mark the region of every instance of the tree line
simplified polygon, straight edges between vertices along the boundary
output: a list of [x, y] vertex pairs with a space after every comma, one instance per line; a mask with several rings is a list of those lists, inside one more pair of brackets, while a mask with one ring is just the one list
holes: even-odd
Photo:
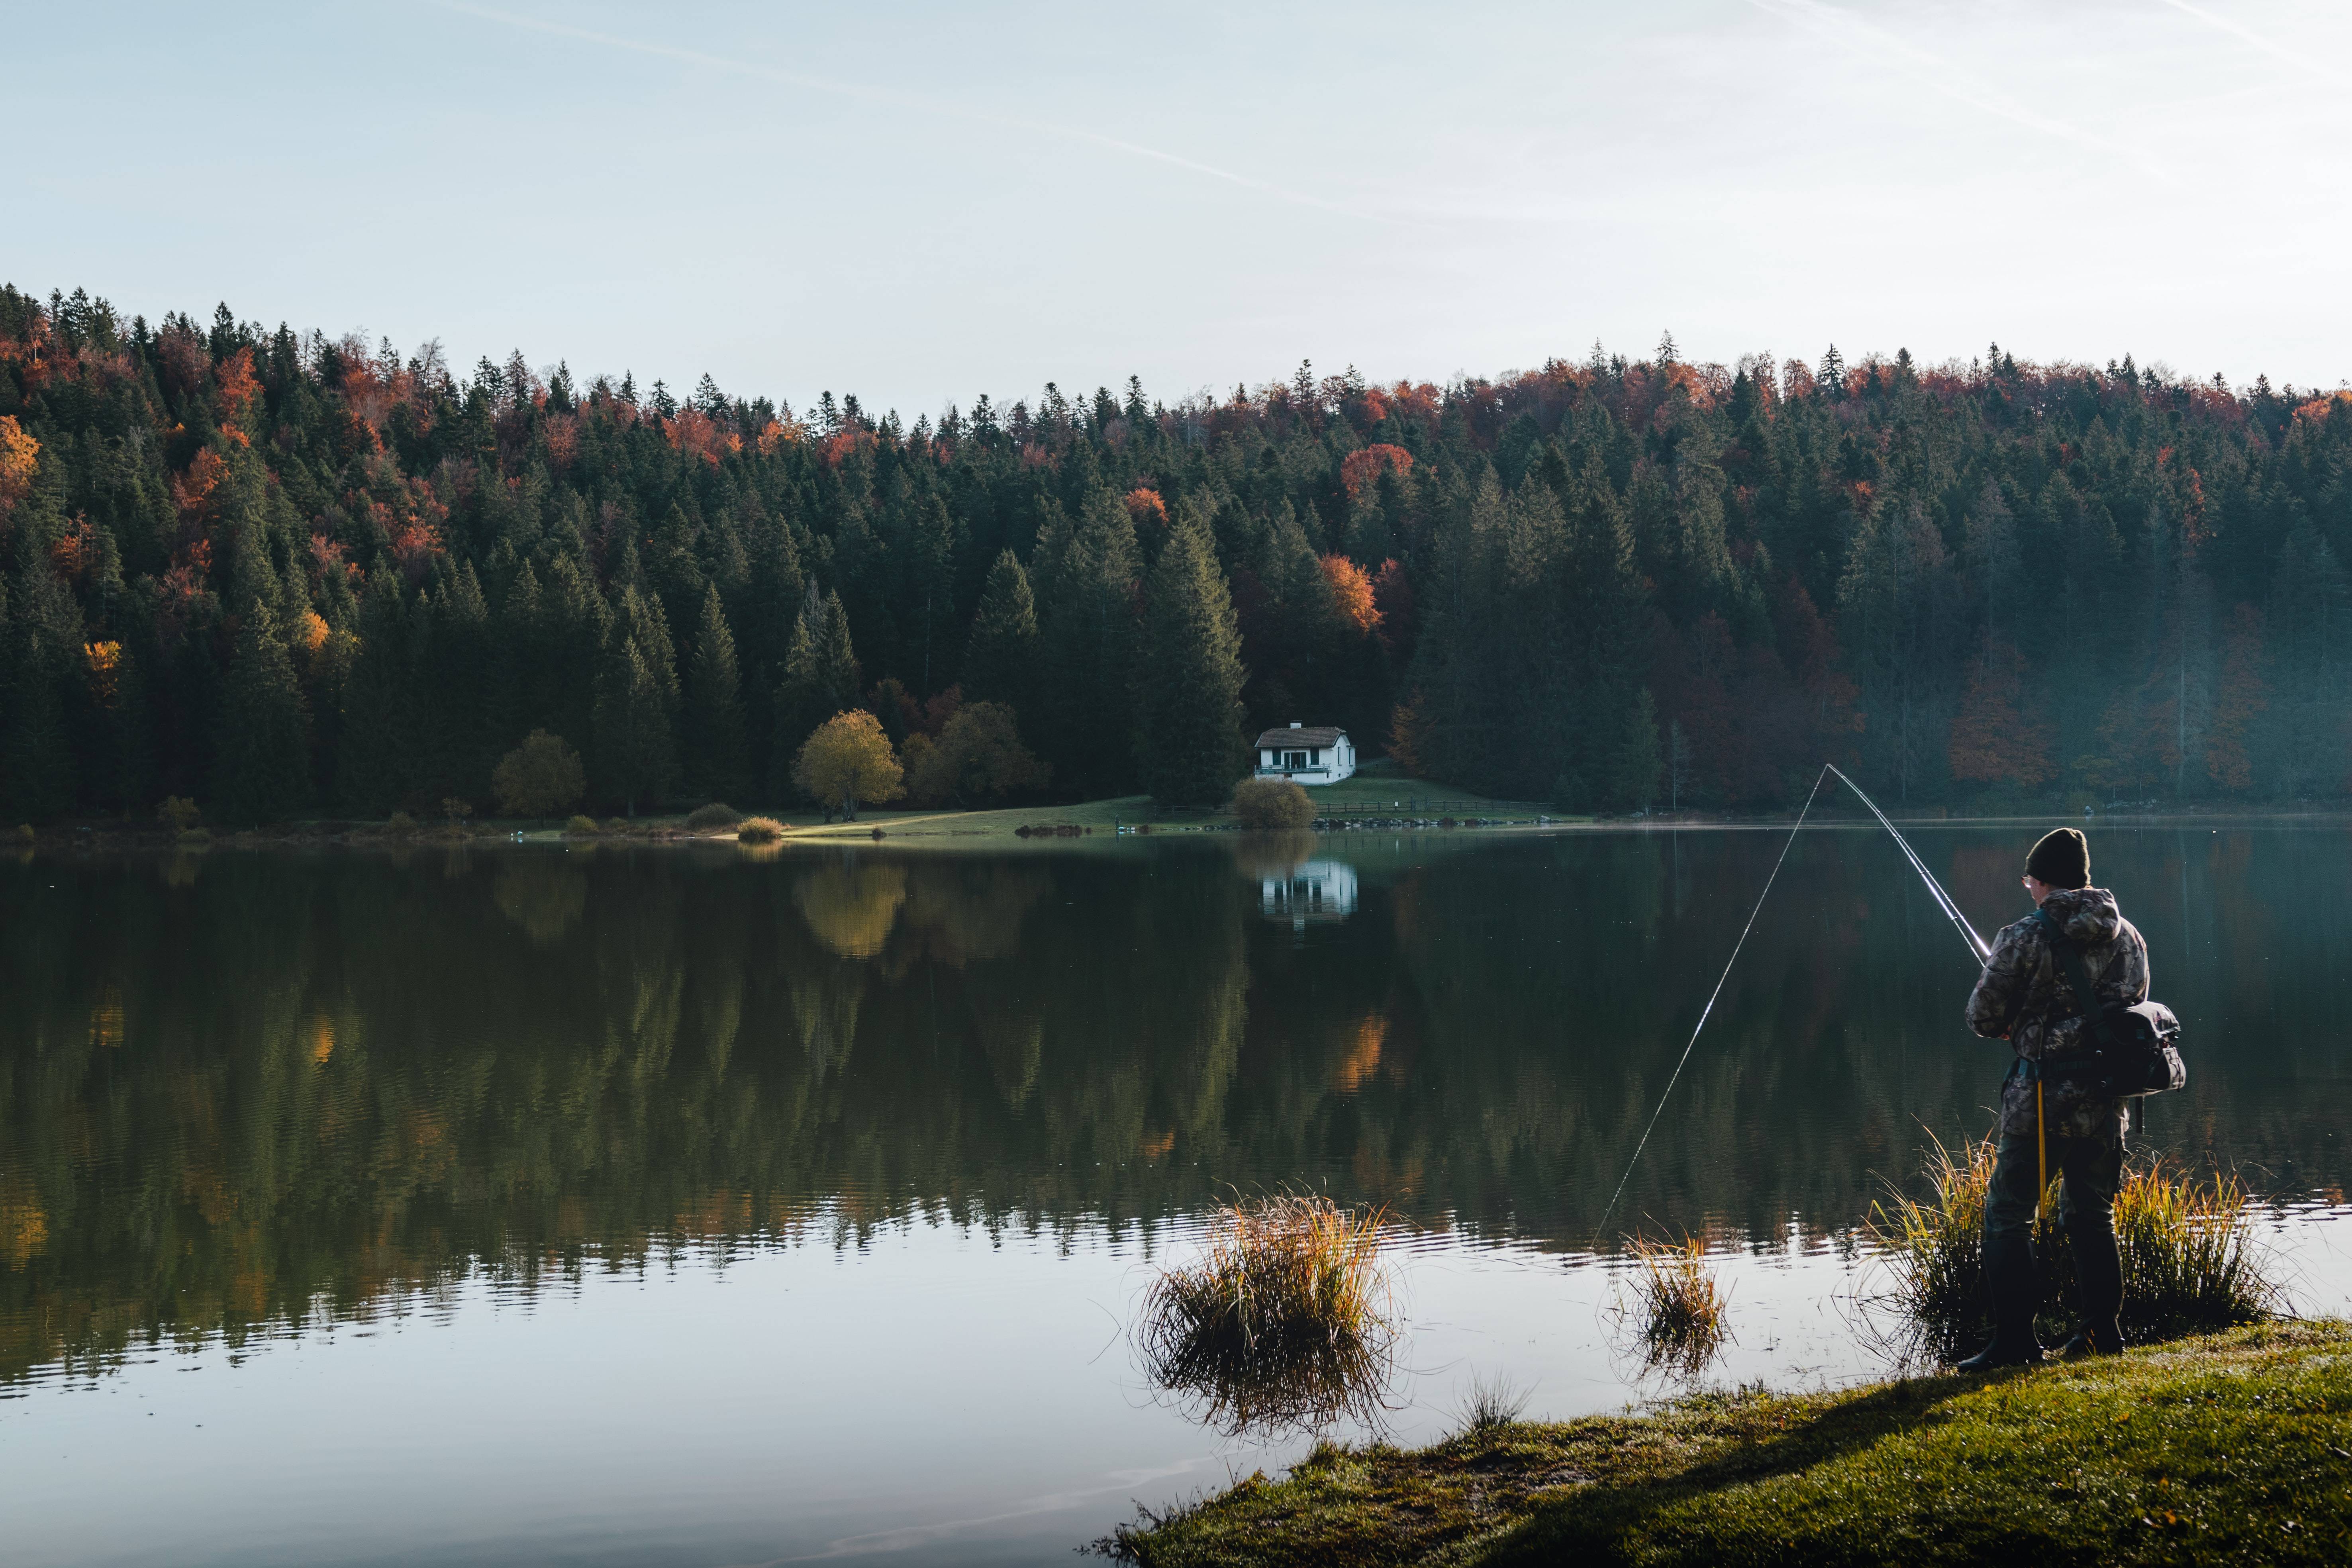
[[1666, 339], [1644, 360], [1601, 353], [1490, 380], [1374, 385], [1352, 372], [1155, 402], [1138, 384], [902, 418], [827, 393], [801, 412], [780, 401], [531, 368], [520, 353], [458, 376], [433, 343], [413, 353], [215, 316], [124, 321], [104, 300], [0, 292], [0, 811], [24, 820], [145, 813], [175, 795], [236, 824], [492, 801], [499, 763], [542, 730], [578, 754], [585, 802], [608, 810], [795, 798], [794, 765], [813, 731], [842, 711], [869, 712], [913, 777], [1078, 799], [1145, 791], [1171, 805], [1223, 800], [1259, 727], [1331, 721], [1422, 775], [1575, 812], [1780, 806], [1831, 759], [1908, 805], [2324, 799], [2352, 789], [2350, 395], [2190, 381], [2155, 369], [2024, 363], [1996, 347], [1966, 366], [1887, 359], [1688, 363]]

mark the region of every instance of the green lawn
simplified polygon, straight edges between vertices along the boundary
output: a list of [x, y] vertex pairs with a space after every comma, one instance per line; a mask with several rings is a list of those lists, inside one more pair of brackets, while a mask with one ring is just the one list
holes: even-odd
[[1811, 1395], [1737, 1394], [1699, 1398], [1647, 1415], [1499, 1426], [1418, 1450], [1321, 1448], [1280, 1481], [1255, 1474], [1223, 1493], [1105, 1543], [1129, 1560], [1152, 1565], [1591, 1563], [1723, 1565], [1913, 1563], [2338, 1563], [2352, 1559], [2352, 1325], [2333, 1321], [2266, 1326], [1980, 1380], [1937, 1376]]

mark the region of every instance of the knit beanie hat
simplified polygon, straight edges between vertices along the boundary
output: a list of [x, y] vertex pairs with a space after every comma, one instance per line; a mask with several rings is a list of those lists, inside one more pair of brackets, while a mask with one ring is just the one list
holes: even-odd
[[2089, 855], [2086, 838], [2081, 832], [2069, 826], [2052, 830], [2035, 844], [2026, 862], [2025, 874], [2053, 888], [2063, 889], [2078, 889], [2089, 886]]

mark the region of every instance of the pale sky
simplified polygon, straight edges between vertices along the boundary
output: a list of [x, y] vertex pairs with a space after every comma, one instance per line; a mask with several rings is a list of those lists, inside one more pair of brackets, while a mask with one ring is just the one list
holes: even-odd
[[1895, 353], [1967, 361], [1993, 339], [2022, 358], [2160, 363], [2184, 373], [2336, 387], [2352, 363], [2352, 6], [2310, 0], [2129, 0], [1977, 5], [1811, 0], [1662, 0], [1642, 5], [1018, 6], [377, 3], [211, 8], [84, 2], [7, 6], [0, 58], [10, 100], [11, 193], [0, 208], [0, 279], [42, 292], [81, 285], [151, 319], [174, 308], [416, 343], [436, 336], [457, 367], [520, 347], [531, 363], [690, 386], [707, 370], [730, 392], [808, 403], [825, 388], [913, 416], [981, 394], [1033, 399], [1047, 379], [1074, 395], [1139, 374], [1160, 398], [1352, 364], [1377, 380], [1496, 374], [1606, 346], [1639, 357], [1671, 328], [1686, 359]]

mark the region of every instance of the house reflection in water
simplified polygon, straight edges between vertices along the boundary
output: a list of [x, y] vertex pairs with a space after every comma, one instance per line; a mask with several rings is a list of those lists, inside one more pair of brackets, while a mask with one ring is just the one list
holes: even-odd
[[1358, 879], [1354, 868], [1342, 860], [1309, 859], [1283, 873], [1261, 877], [1261, 915], [1273, 921], [1287, 920], [1295, 930], [1303, 931], [1310, 921], [1342, 921], [1355, 912], [1358, 905]]

